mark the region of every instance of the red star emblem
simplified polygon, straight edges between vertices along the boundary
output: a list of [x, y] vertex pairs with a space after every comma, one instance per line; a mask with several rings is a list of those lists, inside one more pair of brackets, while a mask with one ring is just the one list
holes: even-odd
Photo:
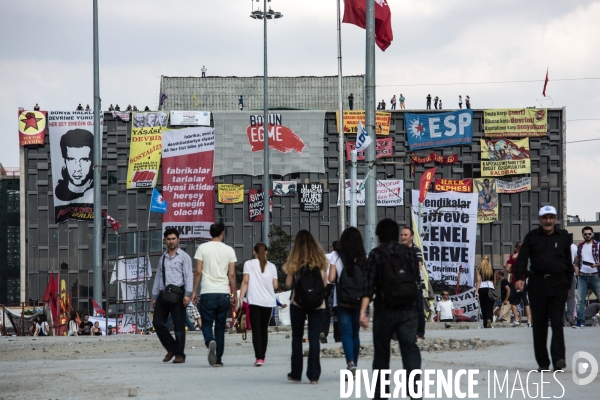
[[417, 126], [417, 130], [420, 134], [424, 129], [423, 124], [422, 126], [419, 122], [419, 125]]
[[28, 128], [33, 128], [38, 131], [38, 122], [44, 119], [42, 118], [37, 118], [35, 117], [35, 113], [31, 112], [26, 112], [25, 117], [20, 120], [25, 123], [23, 130], [24, 133]]

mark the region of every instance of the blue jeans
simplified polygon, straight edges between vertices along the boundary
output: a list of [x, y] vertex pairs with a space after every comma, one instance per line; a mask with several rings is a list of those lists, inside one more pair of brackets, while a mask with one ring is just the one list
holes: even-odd
[[347, 363], [352, 362], [357, 365], [360, 347], [359, 328], [360, 308], [350, 308], [339, 306], [335, 308], [338, 316], [338, 322], [341, 335], [342, 343]]
[[578, 276], [578, 290], [577, 317], [577, 322], [583, 325], [585, 324], [585, 300], [587, 296], [589, 289], [593, 291], [597, 298], [600, 299], [600, 277], [598, 276], [595, 277], [591, 276]]
[[302, 338], [304, 333], [304, 322], [306, 317], [308, 317], [308, 332], [309, 350], [307, 362], [307, 376], [310, 381], [318, 381], [321, 373], [320, 358], [320, 342], [319, 338], [322, 320], [326, 309], [306, 309], [290, 304], [290, 317], [292, 329], [292, 344], [291, 371], [289, 375], [292, 379], [300, 381], [302, 376], [303, 364]]
[[[420, 351], [416, 343], [417, 339], [418, 315], [415, 304], [414, 309], [404, 309], [386, 310], [381, 306], [376, 303], [373, 321], [373, 337], [374, 349], [373, 370], [390, 369], [390, 345], [393, 333], [397, 334], [402, 360], [403, 367], [406, 371], [407, 378], [413, 370], [421, 368], [421, 358]], [[381, 398], [379, 376], [378, 376], [376, 384], [375, 394], [374, 398], [377, 399]], [[406, 389], [408, 391], [408, 385]]]
[[[216, 351], [217, 363], [220, 363], [224, 350], [224, 339], [227, 315], [230, 307], [230, 294], [220, 293], [211, 293], [200, 295], [200, 311], [202, 322], [202, 331], [207, 349], [211, 341], [216, 341]], [[214, 335], [213, 332], [213, 322], [214, 324]]]

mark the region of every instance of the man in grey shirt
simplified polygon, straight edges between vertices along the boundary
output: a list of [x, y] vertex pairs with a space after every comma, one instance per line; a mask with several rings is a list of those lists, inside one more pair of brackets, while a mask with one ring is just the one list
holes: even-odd
[[[154, 310], [153, 324], [160, 342], [167, 351], [167, 355], [163, 358], [163, 362], [168, 362], [175, 357], [174, 363], [184, 363], [186, 309], [191, 300], [193, 283], [192, 264], [190, 256], [178, 247], [180, 233], [175, 229], [169, 228], [164, 231], [164, 239], [168, 250], [160, 257], [152, 292], [152, 306]], [[177, 302], [169, 303], [163, 300], [163, 289], [169, 285], [174, 285], [182, 288], [183, 292]], [[174, 327], [175, 339], [165, 325], [170, 314], [172, 318]]]

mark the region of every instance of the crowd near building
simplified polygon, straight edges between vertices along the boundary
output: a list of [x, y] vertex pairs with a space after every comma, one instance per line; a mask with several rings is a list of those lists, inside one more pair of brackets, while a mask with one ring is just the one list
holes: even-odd
[[[102, 115], [102, 168], [100, 183], [91, 179], [92, 111], [55, 111], [50, 103], [42, 106], [43, 111], [20, 111], [21, 145], [21, 189], [18, 193], [4, 176], [0, 179], [1, 195], [13, 199], [20, 194], [24, 207], [2, 201], [0, 212], [1, 229], [14, 236], [11, 245], [22, 245], [21, 255], [2, 250], [2, 257], [13, 257], [1, 269], [0, 303], [32, 302], [42, 298], [50, 277], [59, 272], [74, 309], [92, 309], [93, 194], [93, 185], [101, 185], [103, 212], [120, 226], [115, 231], [107, 221], [102, 236], [103, 303], [115, 304], [133, 296], [148, 299], [163, 248], [163, 231], [172, 226], [180, 232], [180, 247], [192, 257], [200, 244], [210, 239], [208, 228], [213, 221], [226, 224], [225, 242], [233, 248], [239, 263], [252, 258], [253, 247], [262, 237], [262, 212], [264, 208], [262, 138], [262, 77], [239, 78], [235, 77], [182, 78], [162, 76], [160, 102], [154, 111], [105, 111]], [[413, 108], [377, 111], [376, 119], [377, 173], [367, 178], [378, 180], [377, 219], [391, 218], [401, 226], [414, 226], [419, 210], [418, 193], [424, 172], [435, 170], [428, 183], [429, 193], [422, 204], [425, 263], [432, 279], [439, 281], [439, 290], [474, 287], [474, 269], [486, 254], [495, 269], [504, 267], [516, 243], [536, 224], [539, 207], [551, 203], [559, 212], [558, 224], [564, 227], [566, 218], [564, 109], [511, 109], [467, 109], [445, 103], [444, 110]], [[302, 229], [308, 229], [325, 250], [339, 237], [339, 175], [337, 110], [337, 77], [287, 77], [269, 79], [269, 122], [274, 136], [271, 142], [272, 224], [291, 236]], [[349, 152], [355, 144], [358, 122], [364, 119], [364, 76], [352, 76], [343, 78], [345, 162], [349, 167]], [[144, 284], [133, 289], [113, 272], [117, 259], [122, 257]], [[168, 206], [165, 214], [150, 210], [155, 189]], [[364, 234], [364, 202], [358, 194], [358, 228]], [[369, 166], [359, 152], [358, 180], [366, 176]], [[349, 172], [345, 174], [346, 202], [349, 207]], [[20, 224], [9, 223], [17, 210], [20, 214]], [[20, 285], [19, 296], [15, 296], [15, 281]], [[40, 138], [33, 140], [32, 128]], [[20, 274], [13, 264], [20, 262]]]

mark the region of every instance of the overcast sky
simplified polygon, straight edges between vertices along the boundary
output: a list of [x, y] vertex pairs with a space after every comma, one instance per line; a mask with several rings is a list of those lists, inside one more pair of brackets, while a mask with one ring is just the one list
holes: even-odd
[[[573, 0], [563, 1], [531, 0], [388, 0], [392, 13], [392, 25], [395, 39], [386, 52], [376, 51], [377, 97], [388, 101], [393, 94], [404, 93], [407, 108], [425, 108], [425, 95], [440, 96], [445, 108], [456, 107], [458, 94], [470, 95], [473, 109], [539, 106], [547, 66], [550, 78], [544, 107], [567, 107], [567, 141], [600, 138], [600, 79], [577, 79], [582, 78], [600, 78], [600, 1]], [[112, 103], [157, 107], [160, 76], [199, 76], [202, 65], [206, 65], [209, 75], [230, 76], [254, 76], [263, 74], [262, 41], [262, 22], [248, 18], [252, 8], [263, 4], [244, 0], [211, 1], [205, 0], [172, 0], [168, 2], [140, 0], [99, 0], [100, 90], [104, 110]], [[4, 166], [18, 166], [17, 107], [32, 108], [37, 101], [44, 110], [72, 110], [79, 104], [93, 104], [92, 0], [30, 0], [25, 3], [20, 1], [0, 1], [0, 129], [1, 134], [0, 161]], [[272, 0], [272, 9], [284, 13], [284, 18], [269, 23], [269, 72], [270, 76], [337, 75], [336, 30], [336, 0]], [[600, 210], [597, 200], [600, 196], [600, 141], [567, 144], [567, 176], [568, 212], [592, 221]], [[343, 23], [342, 30], [344, 75], [364, 74], [365, 30]], [[532, 81], [538, 82], [487, 84], [481, 82]]]

